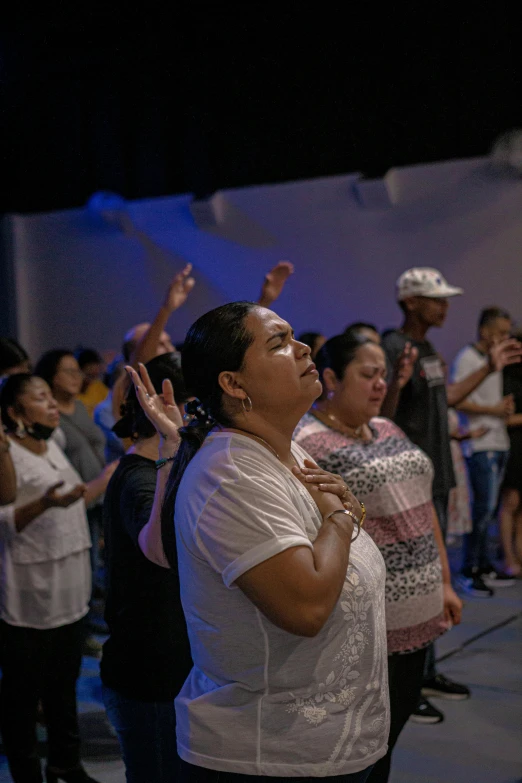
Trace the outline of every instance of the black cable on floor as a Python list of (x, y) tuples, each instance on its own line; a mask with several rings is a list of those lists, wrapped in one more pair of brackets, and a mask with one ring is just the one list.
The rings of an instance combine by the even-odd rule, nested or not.
[(508, 625), (514, 621), (522, 617), (522, 611), (521, 611), (494, 625), (476, 634), (463, 642), (460, 646), (437, 658), (437, 663), (439, 663), (462, 651), (471, 644), (493, 632), (502, 628)]

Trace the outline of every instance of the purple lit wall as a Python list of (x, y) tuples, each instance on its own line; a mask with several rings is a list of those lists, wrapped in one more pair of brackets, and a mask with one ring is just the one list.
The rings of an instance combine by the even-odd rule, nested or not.
[(370, 320), (382, 328), (398, 324), (401, 315), (394, 301), (394, 281), (403, 270), (414, 265), (436, 266), (455, 284), (464, 287), (466, 296), (454, 301), (445, 327), (432, 338), (450, 361), (460, 346), (474, 337), (477, 313), (481, 307), (496, 303), (509, 309), (517, 320), (522, 321), (522, 180), (495, 177), (489, 170), (486, 159), (479, 158), (392, 170), (384, 183), (376, 183), (390, 203), (373, 208), (362, 205), (354, 193), (357, 175), (247, 188), (220, 193), (215, 200), (216, 227), (205, 230), (197, 227), (190, 210), (190, 195), (129, 203), (128, 211), (137, 232), (133, 236), (93, 218), (86, 209), (27, 216), (11, 215), (10, 221), (17, 287), (18, 337), (34, 358), (49, 347), (84, 345), (102, 349), (118, 348), (125, 331), (134, 323), (152, 318), (171, 275), (187, 261), (194, 263), (197, 286), (186, 307), (172, 318), (169, 331), (179, 341), (189, 325), (202, 312), (228, 300), (257, 297), (264, 273), (279, 259), (290, 259), (297, 268), (276, 308), (298, 330), (323, 330), (328, 336), (338, 332), (351, 320)]

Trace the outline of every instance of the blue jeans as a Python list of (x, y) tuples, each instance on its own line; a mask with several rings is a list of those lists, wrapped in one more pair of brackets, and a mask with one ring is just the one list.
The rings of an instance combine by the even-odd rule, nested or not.
[(488, 545), (488, 528), (496, 510), (501, 486), (509, 453), (508, 451), (486, 451), (475, 453), (467, 459), (468, 471), (473, 494), (472, 509), (472, 531), (464, 536), (463, 559), (462, 570), (487, 568), (489, 564)]
[(179, 779), (179, 759), (176, 748), (176, 731), (174, 702), (143, 702), (128, 698), (115, 690), (102, 686), (103, 700), (108, 717), (118, 736), (126, 769), (126, 783), (176, 783)]

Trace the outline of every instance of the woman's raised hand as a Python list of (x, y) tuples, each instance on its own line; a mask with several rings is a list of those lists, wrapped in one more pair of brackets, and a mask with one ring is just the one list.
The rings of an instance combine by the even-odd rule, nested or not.
[(178, 429), (183, 426), (183, 421), (175, 400), (173, 387), (170, 380), (164, 379), (162, 387), (162, 394), (158, 394), (155, 390), (145, 366), (139, 363), (139, 374), (130, 366), (125, 367), (134, 385), (139, 403), (145, 414), (165, 443), (173, 446), (177, 449), (180, 439)]

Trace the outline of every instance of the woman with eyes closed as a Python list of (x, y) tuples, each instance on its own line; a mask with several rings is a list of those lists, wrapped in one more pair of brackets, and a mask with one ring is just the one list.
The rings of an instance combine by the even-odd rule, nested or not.
[(16, 499), (0, 525), (0, 566), (2, 573), (0, 596), (0, 628), (2, 639), (2, 680), (0, 692), (0, 728), (12, 778), (15, 783), (42, 783), (42, 774), (36, 736), (37, 704), (41, 701), (46, 722), (48, 747), (46, 777), (47, 783), (96, 783), (81, 766), (75, 683), (79, 675), (91, 583), (89, 550), (91, 545), (85, 505), (101, 493), (99, 482), (82, 483), (79, 475), (51, 437), (60, 420), (58, 406), (47, 383), (41, 378), (27, 374), (13, 374), (6, 379), (0, 389), (1, 422), (7, 431), (16, 479)]
[(421, 690), (427, 646), (453, 624), (459, 623), (462, 604), (452, 589), (446, 553), (431, 497), (433, 466), (426, 454), (413, 444), (394, 423), (378, 416), (387, 391), (385, 355), (381, 347), (362, 335), (336, 336), (327, 341), (316, 358), (325, 394), (301, 420), (293, 439), (308, 452), (321, 469), (303, 469), (306, 480), (313, 484), (323, 482), (326, 471), (337, 473), (365, 505), (367, 512), (365, 528), (379, 547), (386, 563), (386, 622), (387, 628), (391, 722), (388, 753), (377, 762), (368, 778), (369, 783), (382, 783), (388, 780), (393, 748), (409, 716), (417, 706)]
[(170, 563), (179, 568), (180, 587), (194, 665), (176, 701), (178, 752), (182, 760), (179, 783), (238, 783), (257, 779), (310, 781), (325, 778), (340, 783), (364, 783), (373, 764), (386, 752), (388, 710), (384, 605), (384, 565), (377, 547), (359, 525), (364, 510), (338, 477), (325, 475), (321, 487), (305, 483), (303, 469), (314, 464), (291, 437), (296, 425), (322, 391), (309, 347), (295, 340), (290, 326), (272, 311), (248, 302), (235, 302), (205, 314), (190, 328), (182, 350), (182, 369), (188, 393), (198, 399), (187, 406), (193, 421), (179, 430), (142, 370), (142, 380), (131, 370), (141, 404), (165, 440), (182, 438), (167, 482), (168, 468), (159, 468), (155, 508), (139, 542), (145, 554), (165, 565), (157, 545), (158, 507), (167, 483), (162, 516), (163, 547)]

